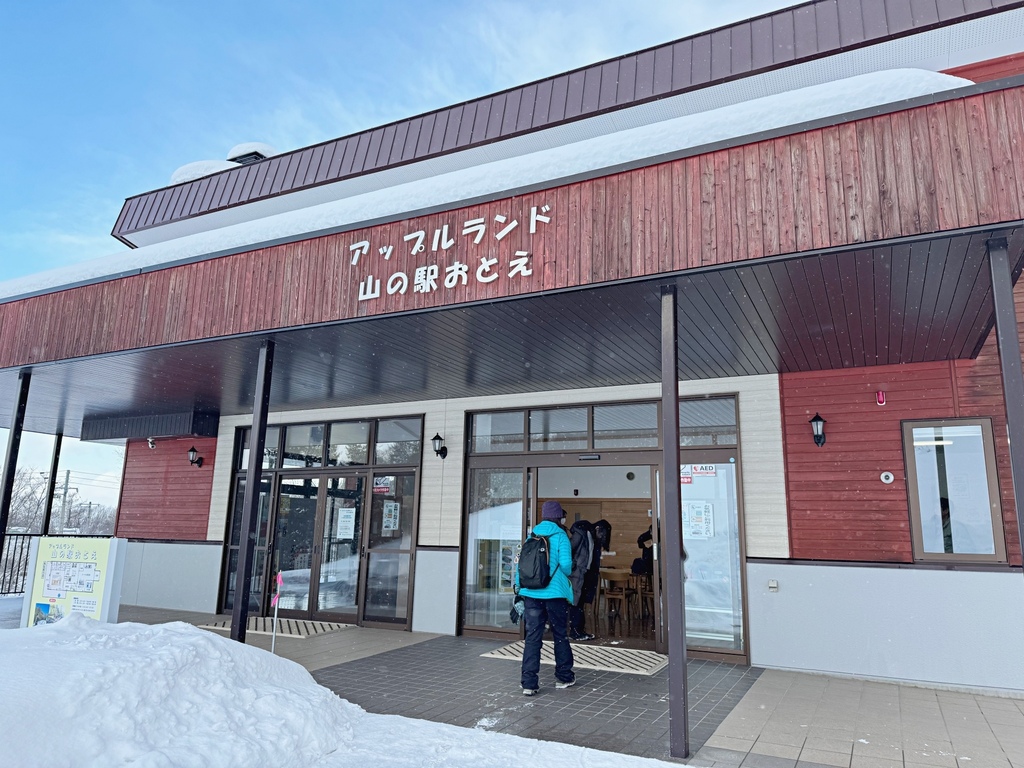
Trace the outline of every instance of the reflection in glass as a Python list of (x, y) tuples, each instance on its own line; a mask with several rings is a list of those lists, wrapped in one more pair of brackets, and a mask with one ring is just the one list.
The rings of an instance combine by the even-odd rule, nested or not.
[(387, 475), (375, 475), (373, 481), (369, 538), (369, 546), (373, 549), (412, 549), (413, 507), (415, 488), (415, 476), (411, 473)]
[(419, 463), (422, 440), (422, 423), (420, 418), (409, 418), (407, 419), (383, 419), (379, 421), (375, 443), (375, 464), (410, 465)]
[(370, 552), (369, 556), (364, 617), (369, 620), (402, 622), (407, 618), (409, 595), (409, 585), (410, 555), (405, 552)]
[(280, 485), (275, 532), (274, 563), (273, 574), (281, 573), (283, 578), (280, 594), (279, 607), (283, 610), (308, 610), (310, 582), (319, 479), (313, 478), (282, 478)]
[[(270, 477), (262, 477), (258, 499), (256, 537), (251, 575), (249, 610), (259, 611), (261, 606), (264, 581), (264, 570), (269, 522), (270, 495), (271, 481)], [(246, 480), (242, 477), (237, 480), (232, 510), (231, 527), (229, 538), (228, 566), (223, 609), (228, 610), (233, 608), (239, 544), (243, 512), (243, 506)]]
[(297, 425), (285, 427), (284, 452), (282, 466), (286, 468), (295, 467), (304, 467), (309, 468), (321, 466), (323, 461), (324, 426), (320, 424), (314, 425)]
[(588, 439), (588, 408), (559, 408), (557, 409), (531, 410), (529, 414), (530, 442), (530, 450), (546, 451), (587, 449)]
[(495, 470), (472, 470), (470, 474), (468, 532), (464, 592), (464, 625), (483, 628), (515, 629), (509, 618), (514, 592), (515, 559), (523, 537), (523, 494), (524, 476), (521, 470), (499, 469)]
[(736, 402), (734, 397), (720, 397), (679, 400), (680, 445), (684, 447), (689, 446), (713, 445), (720, 446), (733, 446), (737, 445)]
[(593, 410), (594, 426), (594, 449), (627, 448), (656, 448), (659, 442), (658, 407), (653, 403), (640, 403), (619, 405), (595, 406)]
[(330, 425), (329, 449), (328, 465), (335, 466), (364, 465), (368, 463), (368, 451), (370, 422), (366, 421), (356, 422), (338, 422)]
[(472, 452), (477, 453), (504, 452), (521, 452), (524, 448), (524, 411), (501, 413), (477, 414), (472, 417)]
[(912, 432), (924, 552), (931, 553), (994, 555), (996, 551), (985, 454), (985, 445), (982, 427), (976, 423), (951, 426), (915, 427)]
[[(266, 427), (264, 451), (262, 469), (277, 469), (278, 448), (280, 433), (280, 427)], [(250, 435), (252, 429), (244, 429), (242, 435), (242, 447), (239, 453), (239, 459), (238, 470), (248, 470)]]
[(322, 540), (318, 595), (318, 607), (319, 611), (355, 613), (357, 603), (363, 481), (362, 477), (331, 478), (327, 482), (327, 496)]
[(688, 646), (743, 650), (743, 622), (740, 568), (740, 551), (735, 463), (682, 465), (680, 475), (683, 536), (688, 557), (684, 565), (686, 580), (685, 587), (686, 633)]

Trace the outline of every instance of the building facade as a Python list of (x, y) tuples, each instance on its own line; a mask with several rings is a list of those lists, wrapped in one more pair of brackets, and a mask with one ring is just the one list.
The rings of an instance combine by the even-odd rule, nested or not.
[[(1018, 461), (1008, 440), (1023, 417), (1018, 334), (1024, 291), (1014, 286), (1024, 264), (1024, 3), (935, 3), (933, 9), (889, 0), (820, 0), (316, 146), (266, 157), (128, 199), (112, 233), (135, 250), (80, 270), (0, 286), (0, 413), (13, 415), (5, 426), (92, 440), (128, 439), (117, 533), (131, 541), (122, 603), (207, 611), (237, 610), (238, 562), (252, 562), (248, 610), (265, 612), (279, 572), (284, 615), (435, 632), (518, 637), (508, 618), (515, 550), (547, 498), (559, 499), (571, 518), (610, 524), (604, 608), (591, 617), (603, 631), (667, 653), (681, 646), (680, 614), (690, 652), (758, 665), (995, 690), (1024, 691), (1019, 655), (1024, 628)], [(655, 567), (651, 577), (627, 578), (649, 528)], [(263, 388), (269, 388), (266, 422), (258, 411)]]

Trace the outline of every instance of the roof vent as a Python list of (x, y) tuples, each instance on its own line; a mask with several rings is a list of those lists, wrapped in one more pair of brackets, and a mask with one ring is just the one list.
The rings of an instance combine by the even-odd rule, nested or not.
[(230, 150), (226, 159), (233, 162), (243, 165), (255, 163), (277, 154), (277, 150), (267, 144), (256, 142), (250, 142), (237, 145)]

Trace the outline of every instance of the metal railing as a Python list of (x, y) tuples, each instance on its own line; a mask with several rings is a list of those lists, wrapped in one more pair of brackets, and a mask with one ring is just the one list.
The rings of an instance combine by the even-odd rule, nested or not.
[(0, 596), (20, 594), (24, 592), (29, 560), (32, 539), (37, 538), (39, 534), (9, 534), (5, 536), (2, 554), (0, 554)]

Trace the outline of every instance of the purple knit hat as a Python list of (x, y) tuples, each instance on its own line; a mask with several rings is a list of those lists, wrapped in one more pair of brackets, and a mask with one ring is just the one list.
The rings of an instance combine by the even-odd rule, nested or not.
[(543, 503), (542, 508), (542, 519), (547, 520), (559, 521), (566, 515), (560, 503), (554, 500), (548, 500)]

